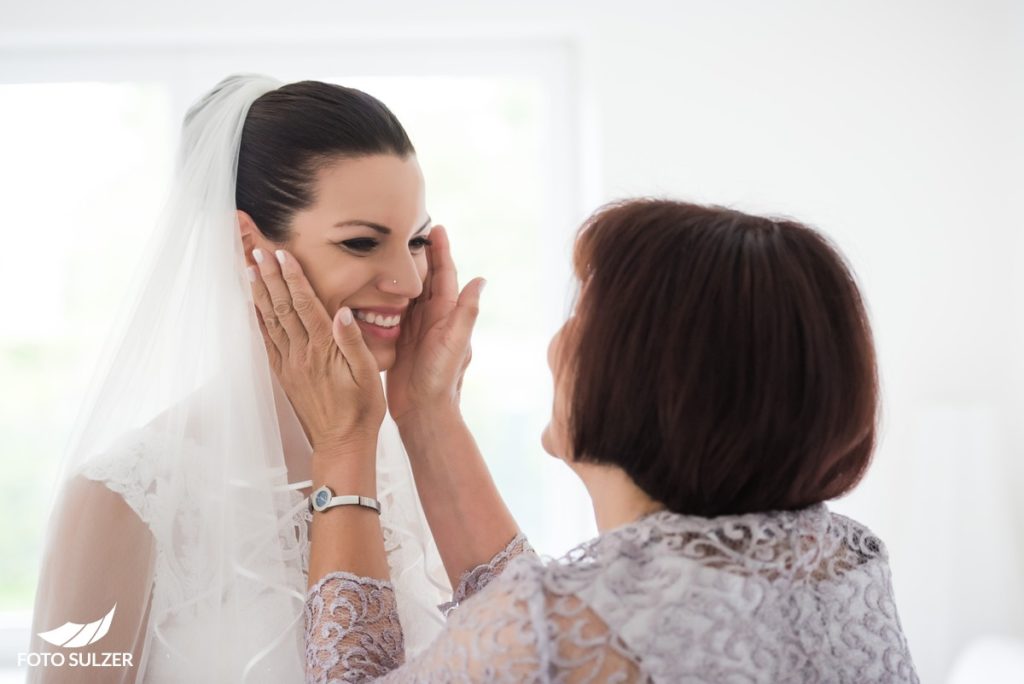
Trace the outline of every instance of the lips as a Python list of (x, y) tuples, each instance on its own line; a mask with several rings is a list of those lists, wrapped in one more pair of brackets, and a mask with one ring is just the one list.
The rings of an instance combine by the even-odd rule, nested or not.
[(358, 310), (354, 310), (354, 316), (359, 320), (385, 328), (392, 328), (399, 324), (401, 317), (400, 315), (387, 315), (370, 311)]
[(401, 319), (406, 308), (374, 307), (350, 307), (361, 330), (372, 337), (384, 340), (394, 340), (399, 336)]

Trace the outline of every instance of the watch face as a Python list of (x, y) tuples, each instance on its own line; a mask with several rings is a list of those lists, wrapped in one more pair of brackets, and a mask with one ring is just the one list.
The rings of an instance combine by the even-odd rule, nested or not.
[(325, 489), (320, 489), (315, 493), (314, 503), (316, 507), (321, 508), (328, 504), (331, 498), (331, 493)]

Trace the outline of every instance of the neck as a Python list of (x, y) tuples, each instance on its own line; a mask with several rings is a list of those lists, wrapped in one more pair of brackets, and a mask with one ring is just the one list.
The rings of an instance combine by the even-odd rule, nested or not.
[(664, 509), (664, 505), (654, 500), (641, 490), (621, 468), (587, 463), (575, 463), (570, 465), (583, 482), (591, 498), (598, 529), (601, 533), (633, 522), (647, 514)]

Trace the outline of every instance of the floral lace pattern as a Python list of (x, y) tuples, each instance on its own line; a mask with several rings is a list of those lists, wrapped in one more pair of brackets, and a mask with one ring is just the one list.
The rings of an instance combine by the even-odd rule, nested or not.
[(393, 589), (389, 582), (360, 577), (344, 572), (333, 572), (324, 577), (311, 589), (306, 608), (306, 631), (307, 682), (341, 681), (346, 682), (360, 682), (379, 677), (400, 666), (403, 662), (404, 642)]
[(509, 544), (489, 561), (474, 568), (463, 574), (451, 600), (437, 607), (447, 618), (461, 602), (478, 592), (493, 579), (502, 573), (509, 562), (514, 558), (524, 553), (534, 553), (525, 536), (519, 532)]
[[(124, 433), (102, 453), (96, 455), (76, 473), (83, 479), (92, 480), (120, 496), (145, 524), (155, 540), (150, 611), (147, 616), (143, 665), (149, 681), (176, 681), (187, 678), (181, 662), (201, 664), (189, 655), (207, 647), (209, 640), (193, 636), (217, 621), (206, 618), (229, 601), (243, 603), (254, 617), (245, 623), (264, 628), (271, 636), (248, 641), (255, 655), (280, 633), (281, 649), (289, 649), (289, 681), (304, 670), (302, 619), (309, 559), (311, 512), (296, 483), (283, 488), (288, 473), (281, 469), (247, 473), (254, 480), (265, 475), (264, 487), (274, 489), (280, 518), (265, 525), (276, 533), (270, 551), (252, 548), (250, 568), (262, 569), (264, 558), (286, 563), (289, 574), (271, 586), (250, 587), (237, 582), (220, 582), (226, 557), (210, 549), (202, 534), (207, 516), (201, 504), (202, 478), (212, 479), (209, 467), (217, 461), (199, 444), (188, 438), (169, 439), (160, 429), (145, 428)], [(378, 447), (378, 496), (385, 506), (381, 524), (391, 577), (401, 577), (395, 589), (407, 657), (420, 652), (444, 627), (444, 618), (435, 607), (452, 593), (416, 495), (414, 482), (404, 453)], [(286, 597), (289, 615), (268, 619), (266, 594)]]
[[(461, 607), (450, 614), (444, 633), (425, 651), (402, 666), (395, 654), (397, 618), (377, 614), (387, 608), (389, 584), (346, 575), (328, 576), (310, 591), (307, 610), (308, 670), (311, 681), (408, 681), (734, 682), (918, 682), (896, 609), (884, 544), (865, 527), (819, 505), (798, 511), (703, 518), (660, 512), (607, 532), (554, 561), (542, 562), (519, 536), (489, 564), (466, 574), (459, 586)], [(361, 658), (380, 654), (372, 674)], [(354, 658), (359, 667), (347, 669), (346, 658)]]
[[(267, 547), (242, 546), (210, 552), (204, 530), (203, 496), (199, 496), (206, 467), (214, 462), (207, 449), (187, 438), (171, 440), (158, 430), (142, 429), (122, 435), (105, 453), (91, 460), (78, 474), (119, 494), (151, 531), (155, 549), (151, 580), (152, 591), (147, 619), (144, 654), (141, 661), (147, 681), (172, 681), (195, 678), (204, 666), (199, 653), (216, 655), (209, 640), (199, 636), (224, 606), (241, 605), (249, 616), (246, 623), (253, 626), (250, 643), (258, 649), (279, 648), (290, 656), (287, 668), (293, 672), (302, 670), (301, 589), (308, 574), (308, 509), (299, 490), (277, 492), (280, 510), (290, 512), (273, 527), (274, 535), (263, 537), (288, 573), (280, 585), (245, 584), (243, 579), (225, 583), (218, 578), (225, 560), (238, 560), (240, 550), (252, 554), (238, 572), (250, 571), (258, 576), (264, 573)], [(253, 481), (266, 476), (265, 486), (270, 487), (276, 472), (252, 472)], [(296, 613), (294, 620), (280, 610), (282, 605)], [(267, 615), (282, 616), (265, 621)]]

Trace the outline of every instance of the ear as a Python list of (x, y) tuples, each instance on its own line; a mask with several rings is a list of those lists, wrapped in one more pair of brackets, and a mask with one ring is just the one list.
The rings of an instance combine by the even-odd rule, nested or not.
[(251, 254), (253, 249), (261, 246), (264, 241), (262, 234), (253, 220), (247, 212), (240, 210), (236, 210), (236, 214), (242, 243), (243, 251), (247, 262), (254, 265)]

